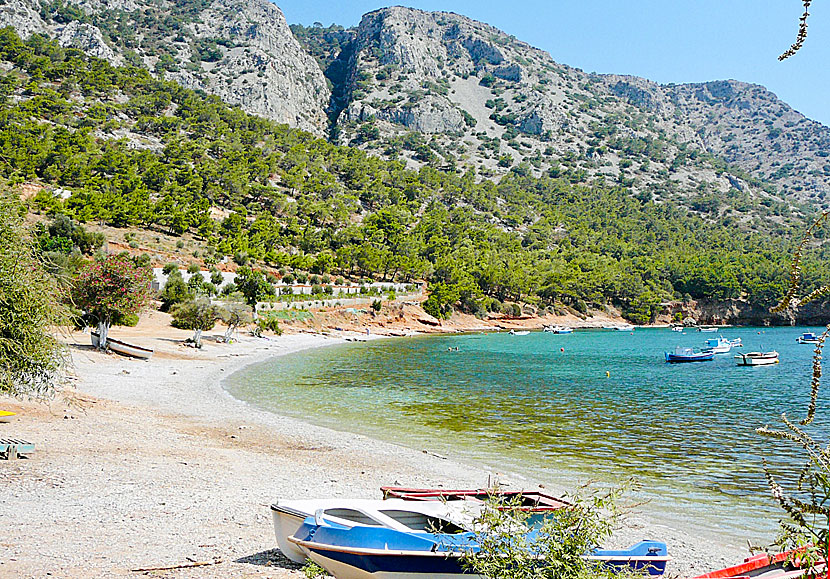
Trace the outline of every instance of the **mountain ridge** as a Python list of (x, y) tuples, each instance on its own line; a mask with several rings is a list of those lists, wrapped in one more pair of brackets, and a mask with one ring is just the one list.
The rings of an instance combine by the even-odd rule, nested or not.
[(429, 12), (398, 6), (369, 11), (354, 29), (288, 26), (279, 8), (266, 0), (163, 0), (152, 5), (133, 0), (56, 0), (41, 5), (34, 0), (9, 0), (0, 7), (0, 25), (13, 25), (24, 37), (39, 32), (116, 64), (139, 65), (183, 86), (212, 93), (249, 111), (388, 159), (399, 159), (413, 169), (427, 165), (444, 170), (475, 173), (478, 179), (500, 179), (511, 171), (535, 175), (563, 176), (585, 184), (596, 178), (628, 188), (640, 198), (687, 206), (705, 216), (728, 215), (744, 221), (752, 199), (770, 205), (806, 203), (824, 207), (830, 184), (830, 129), (799, 114), (762, 86), (733, 80), (663, 85), (633, 75), (593, 74), (557, 62), (547, 53), (493, 27), (452, 12)]

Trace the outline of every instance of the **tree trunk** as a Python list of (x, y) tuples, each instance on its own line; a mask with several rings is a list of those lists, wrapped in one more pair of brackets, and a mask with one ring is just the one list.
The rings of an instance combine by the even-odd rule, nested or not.
[(224, 343), (229, 343), (230, 340), (233, 332), (235, 328), (234, 326), (229, 325), (226, 330), (224, 336), (223, 341), (224, 339)]
[(110, 323), (106, 321), (99, 321), (98, 327), (99, 339), (99, 344), (98, 348), (101, 350), (107, 350), (108, 331), (110, 327)]
[(202, 330), (197, 328), (194, 332), (193, 340), (195, 347), (200, 349), (202, 346), (201, 340)]

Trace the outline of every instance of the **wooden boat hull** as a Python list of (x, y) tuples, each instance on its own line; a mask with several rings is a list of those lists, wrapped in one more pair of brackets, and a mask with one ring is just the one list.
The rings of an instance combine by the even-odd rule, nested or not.
[(502, 498), (509, 501), (519, 498), (521, 509), (533, 512), (543, 512), (556, 510), (571, 505), (567, 501), (542, 492), (525, 490), (513, 491), (495, 491), (484, 489), (431, 489), (385, 486), (380, 489), (383, 494), (384, 498), (399, 498), (411, 501), (440, 501), (445, 502), (461, 500), (465, 501), (482, 502), (492, 497)]
[[(457, 579), (477, 577), (474, 573), (465, 572), (461, 557), (465, 551), (476, 552), (479, 547), (473, 533), (450, 534), (440, 533), (397, 532), (390, 529), (362, 528), (343, 529), (309, 518), (290, 540), (304, 549), (312, 560), (338, 579), (417, 579), (425, 578)], [(613, 568), (639, 570), (654, 576), (663, 575), (668, 559), (665, 544), (653, 541), (644, 541), (627, 550), (617, 551), (597, 550), (586, 558)]]
[[(793, 579), (807, 574), (811, 570), (800, 568), (791, 561), (793, 551), (773, 555), (761, 554), (746, 558), (743, 563), (696, 576), (692, 579), (747, 579), (751, 577), (762, 577), (766, 579)], [(824, 563), (820, 563), (817, 567), (811, 571), (811, 575), (815, 577), (826, 576)]]
[[(150, 359), (154, 353), (154, 350), (134, 345), (112, 338), (107, 338), (107, 347), (114, 352), (124, 355), (140, 359)], [(92, 345), (96, 348), (100, 346), (100, 335), (96, 332), (90, 332)]]

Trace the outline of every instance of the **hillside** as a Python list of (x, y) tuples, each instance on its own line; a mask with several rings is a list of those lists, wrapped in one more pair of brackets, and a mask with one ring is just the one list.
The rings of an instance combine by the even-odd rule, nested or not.
[(78, 48), (93, 56), (105, 59), (114, 65), (141, 66), (153, 72), (156, 76), (177, 82), (182, 86), (215, 94), (228, 103), (242, 105), (246, 111), (320, 134), (326, 129), (325, 110), (331, 97), (324, 76), (312, 58), (303, 51), (293, 36), (280, 9), (268, 0), (188, 0), (141, 2), (134, 0), (96, 0), (66, 1), (10, 0), (0, 5), (0, 26), (13, 26), (24, 39), (35, 33), (44, 34), (56, 39), (61, 46)]
[[(625, 187), (574, 183), (563, 176), (535, 176), (512, 170), (497, 182), (424, 167), (417, 172), (354, 148), (335, 146), (310, 134), (262, 119), (170, 82), (156, 80), (143, 68), (113, 68), (106, 62), (35, 36), (24, 44), (11, 29), (0, 30), (0, 176), (33, 192), (32, 206), (45, 214), (64, 214), (78, 221), (198, 237), (203, 248), (193, 257), (208, 266), (228, 256), (243, 256), (281, 275), (331, 274), (354, 280), (411, 280), (426, 276), (432, 292), (427, 308), (440, 318), (454, 307), (479, 315), (508, 308), (507, 302), (525, 302), (540, 310), (568, 305), (583, 313), (589, 305), (614, 304), (635, 322), (654, 319), (662, 301), (674, 299), (743, 299), (767, 305), (783, 290), (794, 240), (806, 225), (800, 217), (750, 200), (757, 217), (741, 225), (730, 217), (703, 219), (681, 207), (635, 198)], [(807, 256), (804, 266), (808, 287), (830, 280), (825, 247)]]
[(25, 38), (34, 33), (48, 34), (65, 47), (75, 47), (114, 63), (145, 67), (158, 77), (213, 94), (248, 111), (390, 159), (399, 159), (414, 168), (426, 165), (443, 170), (475, 171), (477, 178), (499, 179), (512, 170), (532, 175), (564, 176), (572, 182), (587, 183), (596, 178), (626, 187), (643, 199), (682, 204), (705, 217), (728, 216), (744, 221), (758, 215), (750, 209), (754, 201), (783, 209), (805, 203), (824, 207), (830, 183), (830, 129), (800, 115), (764, 88), (732, 80), (664, 86), (637, 77), (590, 74), (557, 62), (548, 54), (490, 26), (453, 13), (429, 12), (400, 7), (384, 8), (365, 15), (357, 28), (287, 26), (280, 9), (267, 0), (163, 0), (149, 4), (133, 0), (9, 0), (0, 7), (0, 25), (11, 25)]
[[(411, 165), (430, 164), (447, 168), (475, 168), (479, 176), (498, 177), (515, 167), (533, 174), (567, 175), (571, 180), (584, 182), (598, 176), (656, 200), (681, 202), (705, 210), (716, 196), (722, 208), (738, 210), (749, 196), (765, 198), (764, 189), (788, 199), (822, 204), (830, 186), (830, 129), (803, 117), (762, 87), (734, 81), (664, 86), (636, 77), (588, 74), (552, 60), (551, 56), (492, 27), (455, 14), (394, 7), (368, 13), (339, 53), (331, 52), (325, 68), (338, 61), (345, 64), (347, 75), (328, 76), (341, 100), (333, 102), (337, 141), (372, 150), (383, 156), (406, 159)], [(308, 50), (328, 31), (292, 28)]]

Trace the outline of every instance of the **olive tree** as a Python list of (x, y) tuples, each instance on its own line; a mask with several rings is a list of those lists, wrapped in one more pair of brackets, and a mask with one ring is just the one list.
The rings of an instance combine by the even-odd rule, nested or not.
[(27, 235), (23, 224), (21, 203), (9, 193), (1, 192), (0, 197), (0, 392), (15, 395), (48, 395), (59, 383), (66, 357), (65, 350), (53, 334), (53, 328), (68, 323), (68, 310), (61, 302), (59, 289), (54, 279), (47, 274), (38, 257), (32, 241)]
[(205, 298), (198, 298), (192, 301), (175, 305), (171, 311), (173, 317), (172, 324), (176, 328), (194, 330), (194, 335), (192, 340), (196, 348), (202, 348), (201, 336), (203, 331), (207, 331), (213, 328), (217, 320), (221, 318), (220, 309)]
[(99, 337), (99, 349), (106, 349), (108, 332), (114, 320), (130, 315), (139, 313), (150, 300), (152, 273), (149, 267), (139, 266), (127, 253), (113, 255), (99, 256), (80, 269), (73, 285), (72, 297), (77, 306), (87, 311), (97, 324)]

